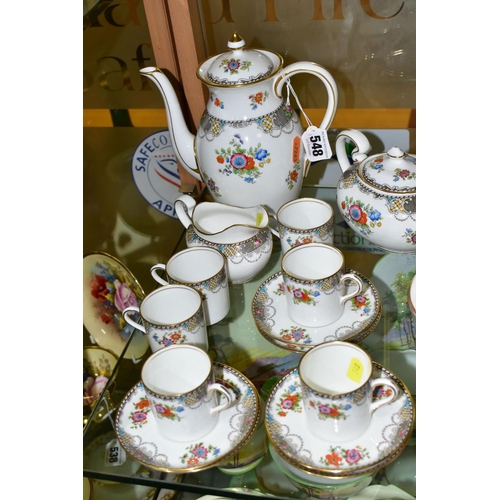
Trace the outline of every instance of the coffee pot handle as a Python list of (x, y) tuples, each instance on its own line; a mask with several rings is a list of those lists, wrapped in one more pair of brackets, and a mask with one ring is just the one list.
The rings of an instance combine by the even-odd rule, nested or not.
[(354, 142), (355, 148), (353, 151), (352, 157), (355, 162), (360, 162), (366, 158), (371, 146), (368, 140), (364, 134), (358, 130), (350, 129), (339, 133), (335, 142), (335, 147), (336, 155), (340, 165), (342, 172), (344, 172), (349, 169), (350, 165), (345, 146), (347, 140)]
[(194, 209), (196, 205), (196, 201), (191, 196), (187, 195), (182, 195), (178, 197), (174, 203), (175, 212), (177, 216), (186, 229), (193, 224), (192, 219)]
[(324, 130), (328, 130), (335, 116), (338, 104), (338, 92), (336, 83), (331, 74), (325, 68), (318, 64), (311, 62), (302, 61), (290, 64), (277, 74), (274, 80), (274, 88), (276, 96), (282, 98), (282, 90), (285, 83), (293, 76), (300, 73), (307, 73), (318, 77), (323, 83), (326, 89), (328, 97), (326, 112), (319, 128)]

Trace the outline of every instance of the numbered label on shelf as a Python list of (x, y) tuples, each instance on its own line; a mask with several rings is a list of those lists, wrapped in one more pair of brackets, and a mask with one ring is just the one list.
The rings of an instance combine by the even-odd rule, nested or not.
[(118, 439), (113, 439), (108, 443), (106, 447), (105, 466), (111, 467), (114, 466), (121, 465), (125, 462), (126, 458), (126, 454), (123, 449), (120, 445)]
[(302, 141), (304, 145), (305, 149), (306, 158), (311, 161), (316, 161), (325, 160), (331, 158), (332, 154), (331, 148), (328, 139), (327, 132), (314, 126), (309, 126), (302, 136)]

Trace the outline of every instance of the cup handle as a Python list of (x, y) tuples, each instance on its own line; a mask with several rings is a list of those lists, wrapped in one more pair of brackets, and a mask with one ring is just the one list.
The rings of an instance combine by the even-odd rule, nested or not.
[(145, 330), (144, 326), (134, 321), (129, 315), (131, 314), (138, 313), (140, 316), (140, 311), (138, 307), (136, 306), (130, 306), (128, 307), (122, 311), (122, 315), (126, 322), (130, 325), (139, 330), (145, 334), (146, 334), (146, 330)]
[(150, 272), (152, 276), (159, 284), (164, 285), (168, 285), (169, 283), (159, 276), (157, 273), (160, 270), (164, 272), (166, 271), (166, 265), (164, 264), (159, 263), (151, 267)]
[(354, 292), (342, 296), (340, 303), (342, 306), (348, 300), (360, 294), (363, 288), (363, 283), (359, 277), (352, 273), (348, 273), (343, 275), (341, 279), (341, 284), (348, 280), (354, 282), (357, 286)]
[(218, 383), (212, 383), (208, 389), (209, 394), (215, 391), (219, 392), (226, 398), (225, 402), (215, 407), (210, 410), (211, 416), (213, 416), (217, 413), (228, 408), (232, 404), (234, 400), (234, 394), (222, 385)]
[(375, 387), (383, 385), (390, 386), (393, 390), (391, 395), (379, 401), (375, 401), (371, 403), (370, 408), (370, 415), (377, 409), (383, 406), (392, 402), (396, 399), (399, 394), (399, 388), (394, 382), (387, 378), (377, 378), (372, 380), (370, 384), (372, 392)]

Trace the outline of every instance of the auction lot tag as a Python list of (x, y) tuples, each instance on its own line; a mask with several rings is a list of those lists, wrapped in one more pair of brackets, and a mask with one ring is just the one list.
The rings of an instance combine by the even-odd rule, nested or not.
[(309, 126), (302, 136), (302, 141), (304, 145), (305, 149), (306, 158), (311, 161), (325, 160), (332, 157), (332, 151), (328, 139), (327, 132), (314, 126)]
[(105, 466), (109, 467), (121, 465), (125, 462), (126, 458), (126, 454), (123, 449), (120, 445), (118, 439), (112, 439), (106, 446)]
[(350, 364), (348, 368), (347, 377), (353, 381), (357, 383), (359, 383), (363, 374), (364, 369), (363, 365), (359, 359), (353, 357), (350, 362)]

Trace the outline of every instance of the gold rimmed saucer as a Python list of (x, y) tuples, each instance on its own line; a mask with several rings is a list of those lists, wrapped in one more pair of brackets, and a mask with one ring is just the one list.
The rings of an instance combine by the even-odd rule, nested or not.
[(241, 451), (254, 435), (259, 423), (261, 408), (259, 395), (254, 385), (242, 374), (230, 366), (215, 362), (214, 367), (215, 381), (223, 385), (235, 393), (235, 402), (228, 408), (220, 413), (216, 427), (202, 438), (187, 442), (181, 442), (170, 440), (159, 433), (154, 417), (151, 413), (143, 384), (139, 382), (128, 392), (120, 404), (116, 416), (115, 425), (116, 435), (126, 453), (140, 463), (152, 469), (163, 472), (180, 473), (196, 472), (214, 467), (226, 462), (233, 456)]
[(138, 359), (143, 356), (149, 347), (149, 343), (147, 337), (126, 323), (121, 313), (126, 307), (133, 305), (140, 305), (145, 296), (145, 292), (130, 270), (114, 257), (104, 252), (93, 252), (83, 257), (83, 324), (97, 345), (109, 350), (119, 357), (132, 334), (134, 336), (129, 345), (124, 357), (129, 359), (133, 356)]
[[(309, 476), (334, 477), (356, 477), (375, 472), (389, 464), (401, 454), (411, 436), (415, 417), (414, 404), (410, 393), (405, 384), (392, 372), (376, 362), (373, 362), (373, 377), (388, 377), (399, 387), (399, 394), (393, 402), (380, 408), (373, 413), (369, 427), (362, 435), (341, 445), (316, 437), (306, 425), (298, 372), (297, 368), (291, 370), (274, 385), (266, 404), (265, 416), (266, 430), (269, 440), (275, 451), (279, 454), (295, 473), (301, 472)], [(377, 397), (386, 397), (385, 391), (390, 387), (384, 385)]]
[[(352, 273), (358, 276), (364, 284), (363, 289), (359, 295), (345, 302), (343, 315), (332, 324), (321, 327), (306, 327), (298, 325), (289, 317), (287, 308), (284, 285), (281, 271), (274, 274), (265, 280), (258, 288), (253, 298), (252, 305), (252, 314), (256, 325), (260, 333), (268, 340), (276, 341), (277, 346), (300, 352), (327, 341), (339, 340), (353, 342), (359, 342), (374, 330), (380, 319), (381, 305), (379, 294), (373, 283), (360, 273), (353, 270), (346, 269), (345, 273)], [(295, 350), (294, 345), (298, 346)]]

